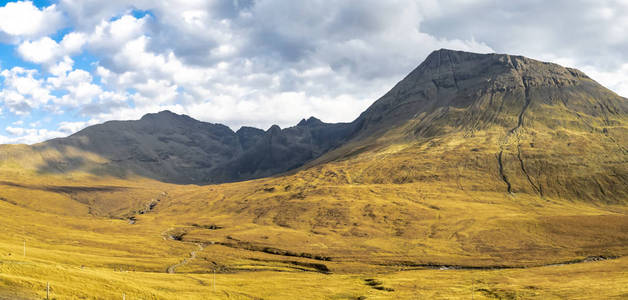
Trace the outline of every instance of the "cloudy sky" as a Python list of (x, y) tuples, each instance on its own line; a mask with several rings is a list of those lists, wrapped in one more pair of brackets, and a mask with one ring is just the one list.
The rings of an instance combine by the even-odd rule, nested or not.
[(267, 129), (270, 125), (290, 126), (312, 115), (328, 122), (350, 121), (415, 67), (433, 50), (447, 48), (486, 53), (491, 52), (517, 54), (579, 68), (620, 95), (628, 98), (628, 0), (533, 0), (509, 1), (487, 0), (218, 0), (135, 0), (59, 0), (55, 1), (0, 1), (0, 143), (33, 143), (70, 134), (88, 125), (114, 119), (136, 119), (147, 113), (168, 109), (205, 121), (223, 123), (236, 130), (243, 124)]

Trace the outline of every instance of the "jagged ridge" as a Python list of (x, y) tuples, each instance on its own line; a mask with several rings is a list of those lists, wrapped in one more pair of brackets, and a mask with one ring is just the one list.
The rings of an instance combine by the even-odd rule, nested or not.
[(76, 148), (96, 154), (106, 159), (106, 163), (92, 164), (78, 158), (67, 157), (60, 160), (47, 160), (46, 165), (39, 167), (42, 172), (66, 172), (78, 169), (96, 173), (113, 174), (119, 176), (134, 174), (168, 182), (201, 184), (226, 182), (263, 177), (275, 174), (299, 167), (305, 162), (317, 157), (329, 149), (336, 146), (351, 133), (351, 124), (326, 124), (315, 118), (304, 120), (294, 127), (282, 129), (275, 125), (266, 131), (250, 127), (243, 127), (235, 132), (225, 125), (202, 122), (193, 119), (188, 116), (175, 114), (169, 111), (153, 114), (148, 114), (137, 121), (113, 121), (89, 127), (66, 138), (56, 139), (33, 146), (38, 151), (54, 150), (64, 153), (70, 148)]

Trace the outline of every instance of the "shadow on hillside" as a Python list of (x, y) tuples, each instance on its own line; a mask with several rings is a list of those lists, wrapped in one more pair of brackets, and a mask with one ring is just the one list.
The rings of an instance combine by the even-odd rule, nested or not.
[(126, 187), (108, 186), (68, 186), (62, 185), (64, 186), (32, 185), (28, 185), (5, 181), (0, 181), (0, 185), (22, 188), (27, 189), (44, 191), (57, 193), (72, 194), (78, 193), (99, 192), (109, 192), (122, 191), (127, 189)]
[[(276, 126), (261, 134), (253, 145), (229, 147), (231, 155), (215, 155), (217, 151), (227, 146), (201, 142), (183, 145), (174, 140), (142, 143), (143, 139), (130, 146), (116, 142), (111, 142), (117, 147), (121, 147), (112, 152), (112, 147), (104, 147), (102, 143), (108, 143), (108, 139), (90, 143), (86, 136), (74, 136), (56, 139), (31, 146), (33, 155), (40, 156), (35, 167), (38, 174), (62, 174), (74, 172), (83, 172), (96, 176), (110, 176), (123, 179), (139, 176), (168, 183), (205, 185), (227, 183), (276, 176), (299, 169), (342, 144), (355, 133), (357, 125), (352, 123), (327, 124), (317, 120), (301, 121), (299, 126), (282, 129)], [(234, 138), (240, 137), (234, 133)]]
[(41, 175), (54, 174), (60, 174), (78, 171), (82, 171), (95, 176), (111, 176), (123, 179), (129, 178), (132, 174), (123, 168), (113, 166), (108, 162), (100, 162), (95, 160), (96, 157), (102, 157), (97, 153), (82, 150), (70, 149), (71, 145), (62, 145), (59, 138), (47, 142), (31, 146), (35, 155), (41, 156), (42, 162), (36, 166), (36, 172)]

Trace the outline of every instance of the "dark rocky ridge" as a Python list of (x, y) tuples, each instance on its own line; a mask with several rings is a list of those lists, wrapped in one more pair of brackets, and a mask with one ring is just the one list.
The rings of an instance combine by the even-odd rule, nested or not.
[[(108, 164), (91, 168), (94, 173), (117, 174), (121, 175), (132, 173), (166, 182), (203, 184), (234, 181), (268, 176), (295, 168), (335, 147), (352, 133), (352, 124), (328, 124), (314, 118), (301, 121), (297, 126), (283, 129), (275, 125), (266, 131), (250, 127), (243, 127), (234, 133), (228, 126), (198, 121), (185, 115), (179, 115), (166, 110), (155, 114), (148, 114), (136, 121), (112, 121), (86, 128), (66, 138), (55, 139), (33, 146), (41, 149), (50, 148), (62, 151), (69, 146), (97, 154), (109, 160)], [(44, 171), (65, 171), (69, 168), (79, 168), (80, 162), (67, 161), (51, 161)]]

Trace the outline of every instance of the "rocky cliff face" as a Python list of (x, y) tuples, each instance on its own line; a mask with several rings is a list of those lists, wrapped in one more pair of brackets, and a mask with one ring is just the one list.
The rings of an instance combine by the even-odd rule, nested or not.
[(83, 165), (83, 160), (71, 159), (51, 160), (42, 170), (52, 172), (61, 172), (88, 167), (92, 172), (103, 173), (111, 173), (120, 175), (135, 174), (173, 183), (193, 183), (200, 184), (235, 181), (272, 175), (295, 168), (336, 146), (351, 133), (351, 124), (327, 124), (313, 118), (303, 121), (294, 127), (282, 129), (275, 125), (266, 131), (246, 126), (234, 133), (228, 126), (198, 121), (184, 115), (178, 115), (168, 111), (158, 113), (146, 115), (137, 121), (113, 121), (89, 127), (66, 138), (55, 139), (33, 147), (43, 150), (54, 149), (62, 153), (69, 147), (80, 149), (101, 156), (109, 161), (105, 163)]

